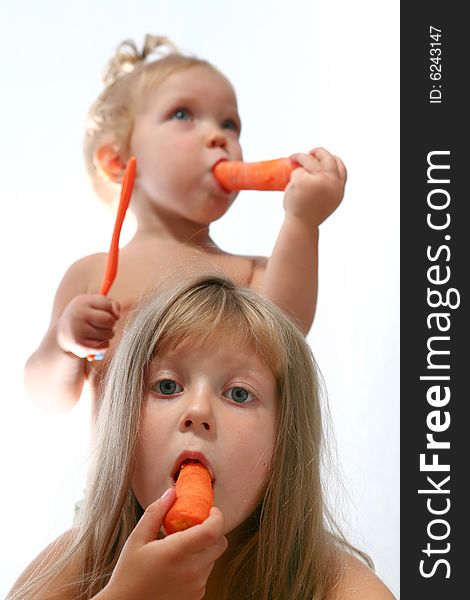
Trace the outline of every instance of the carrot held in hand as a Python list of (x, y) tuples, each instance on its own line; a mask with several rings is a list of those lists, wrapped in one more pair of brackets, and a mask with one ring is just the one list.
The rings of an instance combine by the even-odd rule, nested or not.
[[(119, 253), (119, 240), (123, 222), (131, 199), (136, 173), (136, 161), (135, 157), (131, 157), (128, 162), (124, 173), (119, 204), (117, 212), (109, 251), (106, 262), (105, 269), (99, 293), (104, 296), (107, 295), (115, 279), (117, 272)], [(99, 353), (89, 355), (85, 358), (90, 362), (94, 360), (102, 360), (104, 354)]]
[(112, 237), (110, 248), (106, 262), (105, 271), (101, 285), (100, 294), (106, 296), (113, 283), (117, 273), (119, 250), (119, 239), (122, 226), (129, 204), (133, 189), (136, 172), (136, 159), (132, 156), (128, 162), (124, 175), (121, 190), (121, 194)]
[(204, 465), (197, 461), (190, 461), (192, 462), (183, 463), (176, 483), (176, 491), (177, 497), (175, 502), (168, 512), (163, 523), (166, 533), (169, 534), (186, 529), (202, 522), (209, 516), (209, 512), (213, 503), (213, 491), (211, 477), (208, 471)]
[(227, 191), (252, 190), (283, 191), (289, 182), (292, 171), (299, 166), (296, 162), (289, 158), (282, 158), (266, 161), (247, 163), (240, 161), (222, 161), (216, 164), (213, 169), (214, 175), (222, 187)]

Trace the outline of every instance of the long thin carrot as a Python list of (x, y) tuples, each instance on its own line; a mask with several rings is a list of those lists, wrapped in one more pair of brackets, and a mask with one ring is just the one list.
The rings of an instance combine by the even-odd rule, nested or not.
[(292, 172), (296, 168), (300, 166), (297, 163), (289, 158), (282, 158), (273, 160), (247, 163), (240, 161), (222, 161), (216, 164), (213, 170), (214, 175), (222, 187), (227, 191), (252, 190), (280, 191), (284, 190), (288, 183)]
[(113, 283), (117, 273), (119, 250), (119, 239), (122, 226), (129, 204), (132, 193), (136, 172), (136, 161), (135, 157), (131, 157), (128, 162), (123, 178), (120, 200), (116, 217), (110, 248), (107, 259), (103, 278), (99, 293), (106, 296)]
[(175, 502), (168, 512), (164, 520), (165, 531), (169, 534), (186, 529), (202, 522), (208, 517), (210, 509), (213, 503), (213, 493), (211, 477), (205, 466), (199, 462), (195, 461), (191, 461), (182, 465), (176, 484), (176, 491), (177, 497)]
[[(135, 157), (131, 157), (128, 162), (123, 178), (119, 204), (117, 212), (109, 251), (106, 262), (104, 274), (99, 292), (102, 295), (106, 296), (114, 281), (117, 273), (119, 250), (119, 240), (123, 222), (128, 208), (133, 189), (136, 172), (136, 161)], [(104, 357), (102, 353), (88, 355), (86, 358), (89, 361), (100, 360)]]

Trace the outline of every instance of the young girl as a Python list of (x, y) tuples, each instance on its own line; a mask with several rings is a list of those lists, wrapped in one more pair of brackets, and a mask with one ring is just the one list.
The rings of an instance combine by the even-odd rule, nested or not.
[[(351, 547), (338, 532), (328, 514), (323, 500), (320, 470), (323, 454), (323, 437), (318, 378), (315, 363), (302, 333), (276, 306), (220, 277), (199, 277), (153, 299), (137, 313), (135, 321), (127, 327), (112, 359), (97, 422), (97, 451), (79, 524), (48, 547), (26, 570), (8, 595), (8, 600), (41, 599), (157, 600), (172, 598), (180, 600), (236, 600), (249, 598), (263, 600), (393, 600), (393, 596), (366, 564), (369, 560)], [(213, 481), (215, 506), (203, 524), (166, 536), (161, 531), (163, 518), (175, 500), (174, 479), (182, 462), (188, 458), (198, 460), (208, 467)]]
[[(343, 163), (324, 149), (291, 155), (301, 167), (294, 171), (284, 197), (285, 219), (270, 258), (231, 255), (218, 248), (210, 237), (209, 225), (227, 212), (236, 195), (224, 191), (214, 178), (211, 168), (221, 159), (242, 159), (239, 137), (241, 124), (234, 90), (228, 80), (208, 62), (179, 54), (166, 38), (147, 36), (143, 52), (138, 52), (133, 42), (125, 42), (118, 49), (106, 76), (106, 87), (91, 109), (85, 143), (86, 162), (95, 189), (104, 200), (111, 201), (118, 194), (123, 172), (130, 155), (137, 158), (137, 174), (131, 206), (137, 220), (136, 234), (120, 253), (118, 276), (107, 298), (98, 294), (106, 260), (105, 252), (81, 258), (68, 269), (56, 293), (49, 327), (40, 345), (27, 362), (25, 372), (26, 387), (35, 401), (42, 407), (55, 410), (67, 410), (79, 400), (85, 380), (89, 381), (94, 413), (97, 405), (98, 389), (129, 310), (171, 273), (180, 279), (216, 268), (239, 284), (255, 289), (290, 314), (304, 333), (310, 329), (316, 306), (318, 226), (335, 210), (343, 197), (346, 173)], [(84, 357), (106, 349), (105, 361), (87, 362)], [(153, 62), (147, 59), (155, 49), (171, 50)]]

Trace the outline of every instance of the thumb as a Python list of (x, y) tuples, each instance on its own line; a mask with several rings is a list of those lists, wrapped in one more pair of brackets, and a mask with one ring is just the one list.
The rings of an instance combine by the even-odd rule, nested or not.
[(148, 506), (128, 539), (132, 543), (136, 543), (140, 545), (146, 544), (156, 539), (162, 525), (164, 517), (176, 499), (176, 492), (174, 487), (169, 487), (161, 497)]

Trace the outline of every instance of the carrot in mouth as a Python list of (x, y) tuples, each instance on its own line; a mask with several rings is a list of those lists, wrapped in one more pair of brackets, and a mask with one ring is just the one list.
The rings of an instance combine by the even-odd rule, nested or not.
[(176, 491), (177, 497), (175, 502), (168, 512), (164, 520), (164, 527), (167, 534), (169, 534), (186, 529), (202, 522), (208, 517), (210, 509), (213, 503), (213, 491), (211, 477), (208, 471), (204, 465), (197, 461), (191, 461), (182, 464), (178, 478), (176, 482)]
[(296, 162), (289, 158), (282, 158), (272, 160), (256, 162), (246, 163), (242, 161), (235, 161), (225, 160), (218, 163), (214, 166), (213, 171), (214, 175), (222, 187), (227, 191), (254, 190), (277, 191), (283, 191), (289, 182), (292, 171), (299, 166)]

